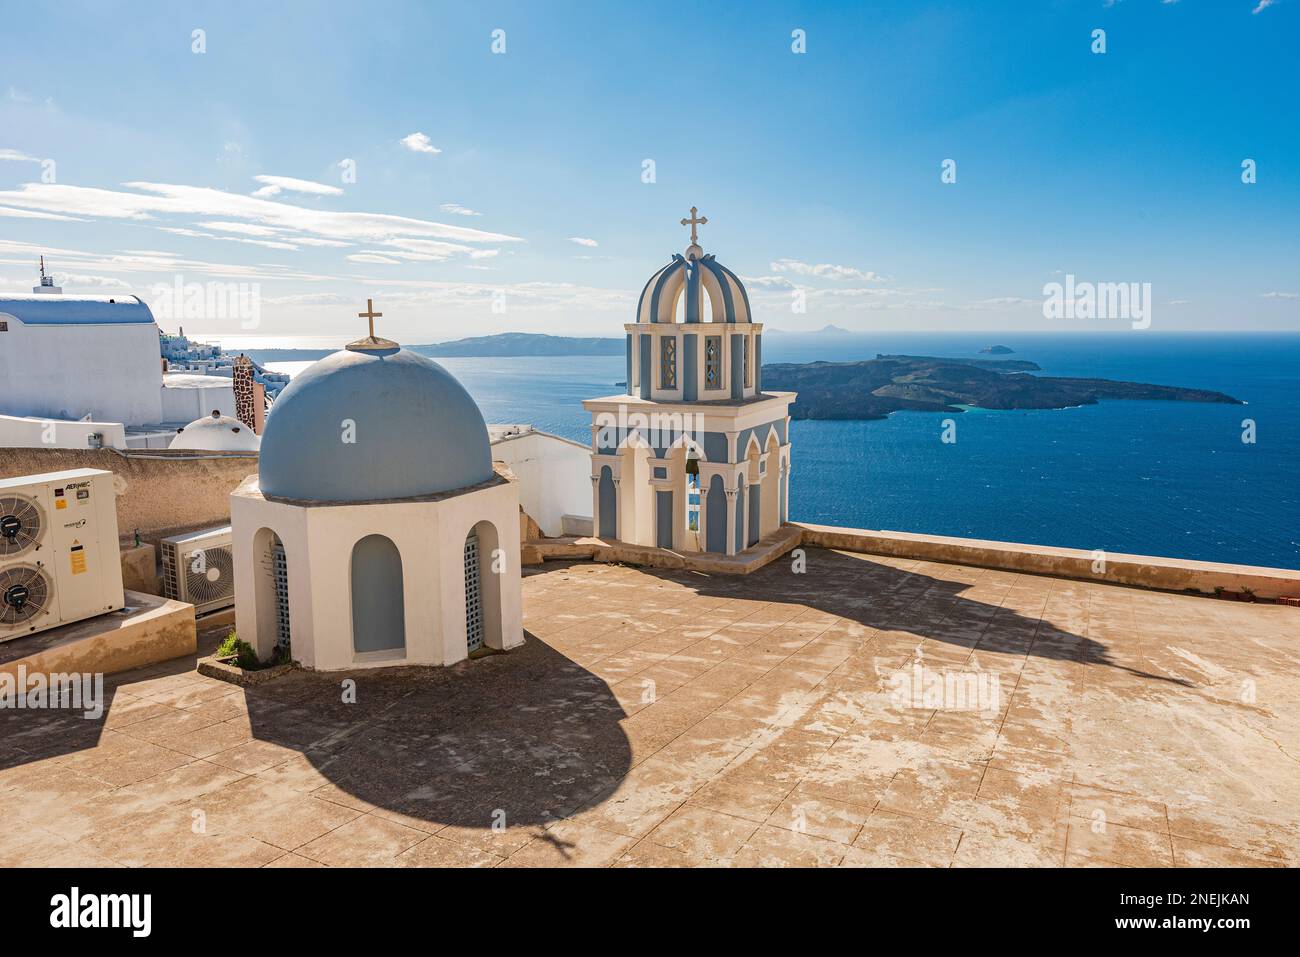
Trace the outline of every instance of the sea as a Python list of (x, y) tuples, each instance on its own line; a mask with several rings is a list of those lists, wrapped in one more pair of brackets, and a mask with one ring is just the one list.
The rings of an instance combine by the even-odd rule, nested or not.
[[(1112, 401), (1061, 410), (1000, 411), (968, 409), (959, 414), (898, 412), (881, 421), (793, 421), (790, 514), (795, 521), (1300, 569), (1300, 334), (1158, 334), (1135, 330), (1111, 335), (765, 333), (764, 362), (852, 361), (887, 353), (972, 358), (994, 343), (1013, 349), (1008, 358), (1032, 360), (1048, 375), (1096, 377), (1221, 391), (1247, 402), (1245, 406), (1158, 401)], [(467, 387), (490, 423), (522, 423), (585, 443), (591, 437), (582, 399), (620, 392), (625, 368), (622, 356), (438, 358)], [(294, 374), (310, 362), (270, 362), (268, 367)], [(944, 442), (945, 419), (956, 424)]]

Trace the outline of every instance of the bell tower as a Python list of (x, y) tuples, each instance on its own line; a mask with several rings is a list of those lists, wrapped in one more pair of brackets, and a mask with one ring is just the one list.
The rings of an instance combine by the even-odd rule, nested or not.
[(737, 554), (776, 531), (786, 521), (790, 456), (788, 409), (796, 394), (763, 392), (761, 380), (762, 324), (753, 321), (747, 293), (739, 278), (700, 245), (698, 227), (709, 222), (694, 206), (680, 224), (691, 227), (690, 245), (652, 275), (640, 294), (634, 321), (625, 325), (627, 394), (584, 401), (584, 406), (592, 415), (592, 467), (594, 532), (598, 537), (675, 550)]

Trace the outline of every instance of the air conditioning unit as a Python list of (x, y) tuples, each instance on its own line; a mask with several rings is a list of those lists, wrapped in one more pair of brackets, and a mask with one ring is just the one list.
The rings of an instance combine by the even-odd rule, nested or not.
[(0, 480), (0, 643), (124, 607), (113, 473), (96, 469), (79, 469)]
[(164, 589), (167, 597), (194, 604), (196, 615), (232, 607), (234, 603), (234, 577), (231, 526), (223, 526), (166, 538), (161, 541)]

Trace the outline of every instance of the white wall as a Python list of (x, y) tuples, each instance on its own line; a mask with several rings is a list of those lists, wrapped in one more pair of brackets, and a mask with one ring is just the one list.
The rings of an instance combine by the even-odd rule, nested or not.
[(556, 537), (563, 534), (562, 517), (567, 514), (589, 516), (592, 506), (590, 471), (591, 453), (588, 447), (544, 432), (530, 431), (520, 435), (503, 438), (492, 444), (492, 459), (506, 463), (518, 480), (519, 499), (524, 511), (536, 521), (546, 536)]
[(77, 419), (88, 414), (97, 420), (133, 424), (162, 422), (160, 388), (162, 379), (158, 332), (154, 323), (28, 325), (8, 314), (3, 315), (9, 329), (0, 333), (0, 412), (11, 415)]
[(88, 437), (97, 432), (102, 436), (102, 446), (123, 449), (128, 445), (123, 425), (119, 422), (86, 422), (33, 418), (5, 415), (0, 415), (0, 447), (15, 448), (36, 448), (81, 449), (92, 448)]
[[(265, 576), (264, 557), (255, 546), (259, 529), (271, 528), (284, 544), (287, 562), (292, 654), (302, 665), (319, 670), (340, 670), (408, 664), (449, 665), (467, 658), (464, 558), (465, 535), (478, 522), (488, 520), (496, 527), (500, 550), (500, 636), (486, 635), (489, 645), (509, 649), (523, 644), (517, 484), (503, 481), (434, 501), (407, 500), (388, 503), (335, 506), (304, 506), (264, 499), (252, 475), (229, 497), (235, 562), (236, 631), (265, 658), (271, 654), (275, 640), (270, 592), (258, 588), (259, 576)], [(400, 651), (356, 653), (352, 643), (351, 555), (356, 542), (370, 534), (383, 534), (395, 544), (402, 558), (405, 645)]]
[[(233, 379), (220, 376), (202, 376), (191, 374), (176, 374), (184, 377), (185, 385), (165, 385), (160, 389), (161, 397), (160, 408), (163, 422), (188, 424), (198, 419), (210, 416), (213, 410), (218, 410), (222, 415), (235, 416), (235, 399), (233, 387)], [(211, 383), (198, 387), (192, 384), (194, 379), (210, 379)]]

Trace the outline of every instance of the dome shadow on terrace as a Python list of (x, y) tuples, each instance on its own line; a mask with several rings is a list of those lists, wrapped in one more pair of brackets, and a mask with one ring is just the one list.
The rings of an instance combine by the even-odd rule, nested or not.
[[(299, 751), (318, 775), (338, 790), (332, 800), (361, 809), (373, 805), (400, 817), (469, 828), (548, 824), (613, 794), (632, 766), (631, 746), (619, 723), (626, 715), (606, 682), (530, 634), (522, 648), (448, 667), (412, 667), (324, 673), (296, 671), (244, 692), (253, 738)], [(291, 762), (282, 769), (289, 778), (307, 771), (300, 762)], [(355, 704), (343, 701), (348, 681), (355, 681)], [(272, 768), (261, 775), (273, 782), (278, 773)]]

